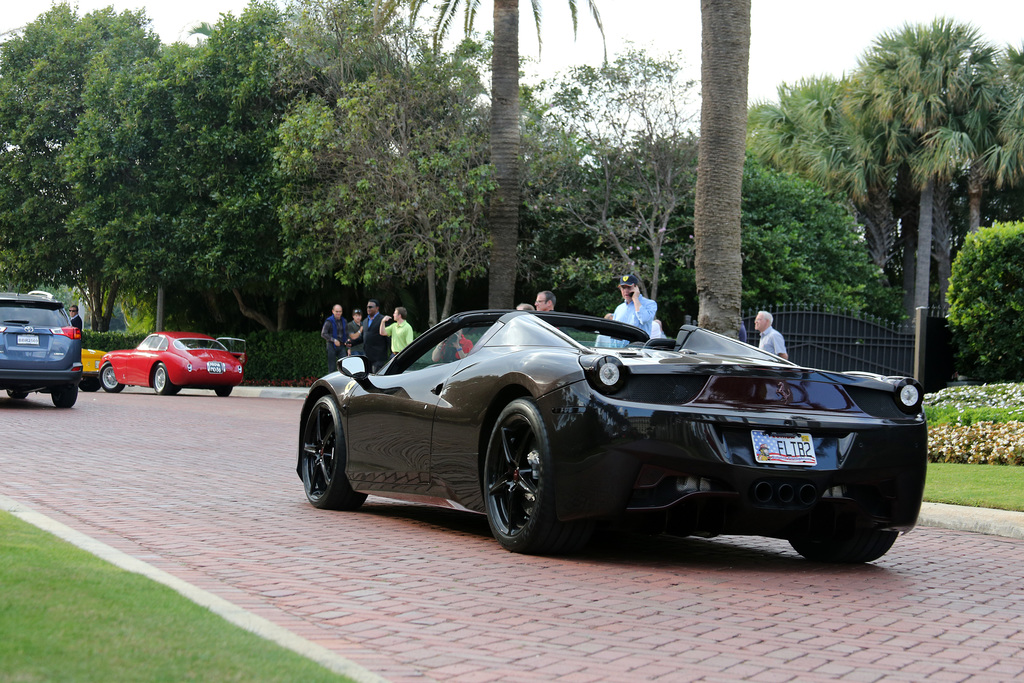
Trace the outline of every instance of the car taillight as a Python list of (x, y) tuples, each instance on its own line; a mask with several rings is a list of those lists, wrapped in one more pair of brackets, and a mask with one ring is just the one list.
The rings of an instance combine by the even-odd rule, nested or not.
[(65, 327), (61, 328), (50, 328), (51, 334), (65, 336), (71, 339), (81, 339), (81, 330), (76, 327)]

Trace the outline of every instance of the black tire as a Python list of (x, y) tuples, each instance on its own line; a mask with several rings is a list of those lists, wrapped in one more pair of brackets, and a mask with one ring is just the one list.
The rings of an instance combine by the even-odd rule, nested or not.
[(118, 382), (116, 376), (115, 370), (110, 363), (105, 363), (100, 370), (100, 383), (105, 392), (117, 393), (123, 390), (125, 385)]
[(216, 387), (214, 390), (216, 395), (220, 397), (228, 397), (232, 392), (233, 386), (224, 386), (222, 387)]
[(90, 376), (88, 377), (83, 377), (79, 385), (80, 391), (89, 392), (97, 392), (101, 387), (98, 377)]
[(166, 366), (162, 363), (157, 363), (153, 370), (152, 381), (152, 385), (157, 394), (162, 395), (176, 395), (180, 389), (169, 379)]
[(7, 395), (8, 393), (9, 398), (19, 400), (26, 399), (28, 395), (28, 392), (16, 391), (11, 390), (7, 390)]
[(790, 538), (790, 544), (798, 553), (808, 560), (829, 563), (862, 563), (871, 562), (883, 556), (892, 546), (898, 535), (896, 531), (874, 530), (858, 530), (848, 537), (824, 540), (813, 540), (805, 538)]
[(346, 456), (346, 444), (342, 430), (338, 406), (332, 396), (323, 396), (315, 404), (304, 424), (300, 446), (300, 470), (307, 498), (312, 505), (321, 509), (344, 510), (357, 510), (367, 498), (366, 494), (355, 492), (345, 474)]
[(64, 386), (52, 388), (50, 392), (53, 405), (58, 408), (71, 408), (76, 404), (79, 389), (77, 384), (72, 384)]
[(576, 551), (586, 545), (593, 533), (595, 523), (591, 520), (559, 521), (556, 516), (553, 483), (553, 463), (549, 436), (539, 410), (530, 399), (515, 399), (501, 412), (490, 437), (484, 465), (484, 493), (487, 516), (492, 533), (501, 545), (508, 551), (531, 554), (558, 554)]

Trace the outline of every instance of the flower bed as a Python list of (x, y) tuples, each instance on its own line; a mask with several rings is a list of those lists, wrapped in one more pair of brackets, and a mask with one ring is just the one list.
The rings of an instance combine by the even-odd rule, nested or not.
[(948, 424), (937, 425), (929, 428), (928, 449), (928, 462), (937, 462), (969, 464), (1024, 465), (1024, 422), (1008, 422), (1002, 423), (978, 422), (970, 425)]
[(1024, 465), (1024, 384), (994, 384), (987, 385), (953, 387), (925, 396), (925, 403), (934, 415), (941, 415), (941, 421), (931, 421), (929, 426), (928, 461), (967, 464)]

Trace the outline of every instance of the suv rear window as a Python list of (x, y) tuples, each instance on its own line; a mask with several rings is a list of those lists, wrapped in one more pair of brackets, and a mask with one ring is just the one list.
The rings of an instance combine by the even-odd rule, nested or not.
[(24, 325), (40, 327), (65, 327), (70, 325), (70, 320), (61, 308), (57, 307), (53, 304), (29, 302), (15, 302), (8, 301), (0, 303), (0, 325), (6, 324), (11, 325)]

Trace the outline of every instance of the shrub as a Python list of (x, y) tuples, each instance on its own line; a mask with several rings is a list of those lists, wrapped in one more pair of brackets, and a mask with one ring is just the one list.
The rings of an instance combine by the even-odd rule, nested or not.
[(317, 332), (303, 331), (285, 331), (277, 332), (257, 331), (246, 336), (246, 348), (248, 359), (245, 371), (246, 383), (269, 384), (296, 384), (302, 386), (308, 385), (310, 377), (319, 377), (326, 373), (326, 360), (324, 342)]
[(968, 235), (953, 264), (948, 296), (950, 307), (948, 319), (961, 373), (984, 381), (1001, 380), (1024, 381), (1024, 344), (1017, 328), (1024, 313), (1024, 222), (998, 224)]
[(135, 348), (147, 337), (149, 333), (103, 332), (99, 332), (91, 330), (83, 330), (82, 343), (83, 348), (88, 348), (105, 351), (109, 351)]

